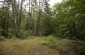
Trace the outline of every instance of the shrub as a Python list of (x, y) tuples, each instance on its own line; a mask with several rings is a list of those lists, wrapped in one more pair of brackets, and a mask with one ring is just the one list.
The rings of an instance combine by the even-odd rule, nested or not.
[(1, 36), (0, 35), (0, 40), (4, 40), (6, 38)]
[(50, 35), (51, 36), (49, 36), (44, 39), (45, 41), (42, 43), (48, 45), (52, 47), (55, 47), (57, 43), (56, 40), (56, 38)]
[(22, 38), (22, 39), (27, 37), (29, 35), (28, 31), (22, 30), (20, 30), (20, 38)]

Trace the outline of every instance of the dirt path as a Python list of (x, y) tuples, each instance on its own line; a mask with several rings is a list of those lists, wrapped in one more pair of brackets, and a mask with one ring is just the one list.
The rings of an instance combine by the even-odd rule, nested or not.
[(43, 41), (43, 37), (32, 37), (34, 38), (30, 38), (22, 40), (15, 40), (9, 39), (8, 41), (8, 39), (4, 41), (0, 41), (0, 50), (1, 54), (0, 55), (57, 55), (57, 52), (53, 49), (49, 48), (49, 46), (42, 45), (41, 42)]
[(38, 46), (34, 46), (32, 49), (32, 55), (42, 55), (42, 51)]

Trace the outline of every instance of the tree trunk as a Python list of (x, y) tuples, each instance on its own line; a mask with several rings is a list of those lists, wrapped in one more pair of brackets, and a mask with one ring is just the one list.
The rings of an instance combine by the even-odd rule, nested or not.
[(13, 13), (14, 23), (14, 28), (16, 37), (20, 37), (19, 32), (19, 30), (17, 22), (18, 17), (17, 16), (16, 4), (16, 0), (14, 0), (12, 6)]
[(40, 27), (41, 15), (41, 0), (39, 0), (39, 14), (38, 18), (36, 31), (37, 35), (41, 36), (40, 35)]

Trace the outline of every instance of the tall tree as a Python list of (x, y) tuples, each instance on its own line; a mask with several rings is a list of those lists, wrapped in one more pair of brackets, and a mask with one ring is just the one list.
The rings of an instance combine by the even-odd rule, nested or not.
[(9, 0), (5, 0), (0, 2), (4, 3), (3, 4), (3, 7), (2, 8), (4, 12), (3, 15), (5, 17), (2, 17), (2, 30), (3, 28), (2, 32), (2, 36), (3, 36), (7, 37), (9, 33), (8, 32), (8, 22), (9, 14), (10, 2)]

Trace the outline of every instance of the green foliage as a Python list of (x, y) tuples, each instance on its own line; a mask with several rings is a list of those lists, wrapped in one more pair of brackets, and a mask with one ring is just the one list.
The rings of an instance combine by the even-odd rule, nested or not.
[[(63, 48), (68, 44), (69, 40), (66, 40), (66, 41), (56, 37), (49, 35), (51, 36), (47, 36), (44, 40), (45, 41), (44, 44), (51, 46), (49, 47), (58, 48), (56, 47), (60, 48)], [(64, 43), (64, 41), (65, 41), (65, 42)]]
[(53, 47), (55, 47), (57, 43), (56, 44), (56, 40), (55, 37), (51, 36), (47, 36), (45, 39), (45, 42), (42, 43), (50, 46)]
[(53, 20), (50, 16), (48, 16), (44, 18), (42, 24), (42, 34), (45, 35), (50, 35), (54, 33), (54, 27), (55, 23), (54, 25)]
[[(13, 34), (14, 36), (14, 34), (10, 32), (10, 28), (11, 30), (14, 26), (13, 25), (13, 19), (12, 14), (8, 11), (4, 9), (0, 9), (0, 35), (7, 37), (10, 36), (10, 34)], [(13, 35), (11, 35), (11, 36), (12, 36)]]
[[(38, 31), (37, 26), (40, 30), (40, 34), (43, 35), (52, 35), (56, 36), (61, 37), (72, 39), (76, 39), (85, 40), (85, 24), (84, 26), (85, 22), (85, 17), (84, 19), (85, 15), (85, 8), (84, 4), (85, 6), (85, 1), (83, 0), (63, 0), (61, 3), (55, 4), (53, 8), (51, 9), (50, 10), (49, 3), (48, 4), (49, 0), (46, 0), (44, 6), (45, 4), (44, 13), (43, 11), (39, 12), (42, 13), (40, 15), (40, 22), (39, 20), (40, 27), (38, 27), (37, 22), (39, 14), (40, 13), (37, 11), (33, 11), (33, 14), (30, 13), (30, 12), (22, 11), (23, 15), (22, 13), (22, 18), (20, 21), (19, 16), (16, 15), (20, 12), (17, 12), (18, 11), (21, 10), (18, 8), (19, 6), (18, 4), (17, 6), (18, 2), (16, 5), (16, 9), (15, 8), (16, 12), (15, 13), (16, 13), (15, 15), (17, 19), (16, 20), (17, 25), (15, 25), (14, 24), (15, 21), (13, 15), (12, 16), (12, 11), (7, 11), (4, 9), (5, 10), (0, 9), (0, 34), (1, 36), (3, 31), (4, 32), (10, 35), (11, 36), (15, 36), (15, 32), (14, 34), (15, 30), (13, 29), (16, 29), (15, 26), (17, 26), (17, 28), (18, 29), (19, 27), (20, 34), (19, 34), (23, 39), (23, 36), (32, 35), (36, 34), (35, 35), (38, 33), (34, 33)], [(28, 19), (28, 12), (30, 16)], [(7, 21), (8, 23), (5, 22)], [(4, 28), (5, 26), (5, 30)], [(18, 10), (17, 9), (18, 9), (20, 10)], [(33, 16), (35, 17), (32, 17)]]
[(24, 30), (20, 30), (20, 38), (23, 39), (27, 37), (29, 35), (31, 34), (27, 32), (29, 31)]
[(54, 35), (62, 37), (69, 37), (71, 39), (79, 39), (84, 40), (85, 38), (85, 34), (84, 36), (85, 32), (85, 28), (84, 30), (85, 26), (85, 24), (84, 26), (85, 22), (84, 15), (85, 17), (84, 13), (85, 15), (85, 11), (84, 8), (85, 10), (84, 4), (85, 4), (84, 0), (79, 1), (77, 0), (65, 0), (61, 2), (62, 3), (57, 4), (53, 7), (53, 11), (51, 12), (53, 12), (53, 16), (55, 17), (56, 22), (53, 24), (56, 24), (56, 28), (55, 29), (54, 27), (55, 31)]
[(8, 27), (8, 21), (9, 15), (8, 11), (4, 10), (1, 10), (0, 8), (0, 33), (1, 31), (0, 35), (4, 36), (8, 36), (8, 31), (7, 33), (8, 29), (7, 30)]
[(82, 55), (80, 54), (84, 55), (85, 53), (85, 46), (84, 48), (85, 44), (84, 43), (80, 43), (75, 46), (77, 46), (78, 54), (79, 54)]
[(42, 44), (47, 45), (54, 49), (56, 49), (59, 53), (60, 55), (64, 54), (65, 55), (82, 55), (80, 54), (84, 55), (85, 53), (85, 47), (84, 49), (85, 43), (81, 41), (75, 41), (66, 39), (62, 39), (51, 36), (47, 36), (49, 37), (45, 37), (44, 42), (43, 40)]

